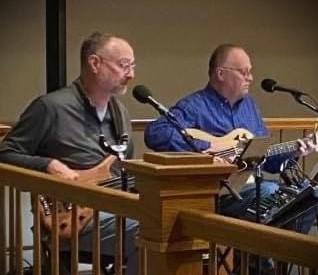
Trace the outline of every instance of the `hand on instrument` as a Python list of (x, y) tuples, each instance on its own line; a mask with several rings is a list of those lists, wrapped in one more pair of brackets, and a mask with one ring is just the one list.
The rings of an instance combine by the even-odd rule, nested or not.
[(75, 180), (79, 178), (79, 174), (73, 170), (69, 168), (69, 167), (58, 160), (54, 159), (49, 163), (49, 164), (47, 168), (47, 172), (53, 175), (59, 176), (60, 177), (64, 179)]
[[(203, 151), (201, 152), (208, 154), (213, 155), (214, 159), (214, 161), (221, 163), (233, 163), (234, 158), (235, 160), (235, 155), (234, 155), (231, 153), (230, 155), (222, 154), (218, 148), (220, 148), (216, 142), (213, 142), (213, 147), (211, 144), (210, 147)], [(224, 149), (224, 145), (223, 144), (222, 149)]]
[(300, 139), (296, 141), (300, 144), (298, 145), (300, 145), (298, 149), (299, 155), (301, 157), (303, 157), (309, 155), (309, 154), (314, 152), (318, 152), (318, 143), (314, 142), (315, 139), (312, 138), (312, 135), (311, 135), (306, 138), (302, 140)]

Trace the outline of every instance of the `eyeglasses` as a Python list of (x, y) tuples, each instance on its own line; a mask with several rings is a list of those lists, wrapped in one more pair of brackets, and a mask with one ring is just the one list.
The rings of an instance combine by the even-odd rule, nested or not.
[(225, 70), (232, 71), (236, 71), (241, 75), (244, 77), (248, 77), (252, 75), (252, 70), (250, 69), (241, 68), (227, 67), (219, 67), (220, 69)]
[(103, 57), (99, 55), (98, 56), (99, 58), (104, 61), (111, 62), (115, 63), (118, 67), (122, 69), (125, 74), (127, 74), (134, 70), (136, 66), (135, 62), (131, 62), (129, 59), (125, 58), (123, 58), (116, 62), (116, 61)]
[(127, 74), (133, 70), (135, 69), (136, 65), (136, 63), (134, 62), (132, 62), (128, 59), (121, 59), (117, 64), (123, 71), (126, 75)]

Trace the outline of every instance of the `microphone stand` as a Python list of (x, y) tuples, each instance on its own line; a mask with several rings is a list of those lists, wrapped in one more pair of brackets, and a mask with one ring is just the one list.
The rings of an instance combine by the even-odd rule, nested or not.
[[(104, 135), (99, 135), (99, 143), (103, 150), (108, 153), (112, 155), (116, 156), (120, 164), (120, 168), (121, 190), (124, 191), (128, 191), (128, 174), (125, 168), (123, 167), (122, 162), (125, 158), (125, 154), (127, 150), (128, 146), (128, 134), (123, 134), (120, 139), (120, 145), (109, 145), (106, 141)], [(115, 244), (119, 243), (119, 247), (116, 245), (116, 251), (121, 251), (122, 256), (121, 258), (117, 252), (115, 255), (115, 259), (117, 256), (116, 262), (120, 268), (115, 267), (115, 274), (123, 274), (123, 269), (125, 268), (123, 264), (123, 259), (125, 259), (125, 239), (126, 221), (125, 217), (120, 216), (116, 216), (116, 228), (120, 227), (119, 228), (120, 233), (119, 237), (118, 235), (119, 241)]]
[[(260, 161), (253, 163), (254, 169), (254, 173), (256, 189), (256, 197), (255, 195), (256, 201), (256, 217), (255, 219), (256, 223), (260, 223), (261, 222), (260, 211), (261, 191), (261, 184), (264, 178), (263, 179), (263, 175), (262, 168), (266, 161), (266, 158), (264, 157), (260, 159)], [(258, 255), (256, 255), (256, 274), (259, 275), (261, 274), (261, 257)]]
[[(198, 153), (203, 153), (198, 149), (193, 142), (193, 137), (189, 134), (187, 132), (180, 124), (176, 118), (172, 113), (168, 112), (160, 112), (161, 115), (165, 116), (168, 121), (172, 124), (182, 137), (185, 142), (191, 147), (192, 151)], [(227, 189), (234, 199), (239, 200), (237, 201), (242, 201), (243, 199), (238, 192), (231, 187), (228, 180), (222, 180), (221, 183), (221, 187), (223, 187)]]
[(193, 137), (189, 134), (187, 133), (186, 129), (184, 129), (179, 122), (172, 113), (169, 112), (165, 113), (160, 113), (165, 116), (168, 121), (169, 122), (171, 123), (182, 137), (185, 142), (191, 147), (192, 151), (198, 153), (202, 153), (201, 150), (199, 150), (193, 142)]

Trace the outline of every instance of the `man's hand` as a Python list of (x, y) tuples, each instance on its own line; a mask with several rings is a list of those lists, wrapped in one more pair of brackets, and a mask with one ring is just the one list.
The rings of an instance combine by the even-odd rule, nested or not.
[(313, 152), (318, 152), (318, 144), (315, 144), (312, 139), (310, 135), (309, 138), (306, 138), (302, 140), (297, 140), (299, 144), (300, 145), (298, 150), (299, 152), (299, 156), (302, 157), (306, 156)]
[[(219, 144), (213, 143), (213, 147), (211, 144), (209, 148), (203, 151), (202, 152), (202, 153), (209, 154), (214, 156), (214, 161), (221, 163), (233, 163), (235, 156), (234, 151), (233, 154), (227, 155), (225, 153), (223, 157), (222, 154), (218, 156), (214, 155), (216, 153), (220, 153), (221, 149), (220, 148), (222, 147), (217, 145)], [(223, 151), (224, 149), (224, 143), (222, 149)], [(216, 148), (217, 147), (219, 148)]]
[(47, 172), (53, 175), (55, 175), (65, 179), (74, 180), (75, 180), (79, 178), (79, 174), (73, 170), (69, 168), (69, 167), (58, 160), (54, 159), (53, 159), (49, 164), (47, 168)]

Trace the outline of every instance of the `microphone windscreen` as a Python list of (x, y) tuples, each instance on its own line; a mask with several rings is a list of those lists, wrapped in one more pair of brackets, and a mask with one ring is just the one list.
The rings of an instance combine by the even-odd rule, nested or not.
[(142, 103), (146, 103), (149, 102), (149, 96), (152, 96), (152, 94), (148, 88), (142, 85), (139, 85), (135, 86), (132, 92), (136, 100)]
[(277, 82), (271, 79), (265, 79), (261, 82), (261, 86), (265, 91), (270, 92), (274, 92), (276, 84), (277, 84)]

